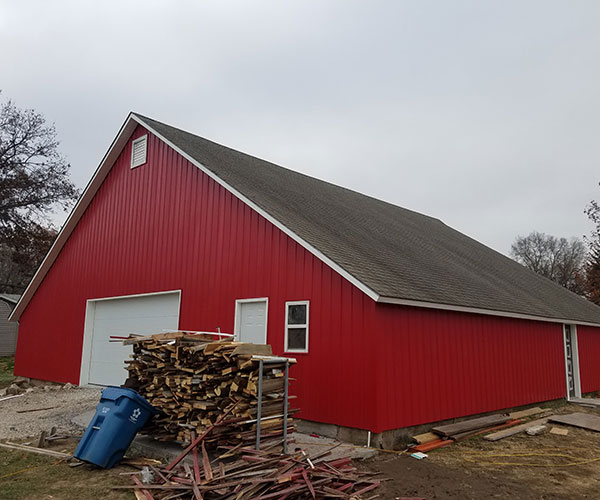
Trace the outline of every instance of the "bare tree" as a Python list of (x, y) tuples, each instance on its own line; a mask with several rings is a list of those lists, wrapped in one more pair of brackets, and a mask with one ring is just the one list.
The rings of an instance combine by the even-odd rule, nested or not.
[(581, 239), (575, 238), (568, 239), (560, 238), (534, 231), (527, 236), (518, 236), (511, 247), (511, 257), (533, 271), (554, 281), (564, 287), (576, 293), (583, 294), (582, 282), (584, 265), (587, 253), (585, 244)]
[(585, 263), (585, 275), (584, 286), (586, 297), (593, 302), (600, 305), (600, 204), (596, 201), (591, 201), (584, 211), (588, 217), (594, 224), (595, 226), (591, 233), (591, 235), (585, 238), (587, 244), (589, 249), (589, 253)]
[(10, 100), (0, 106), (0, 291), (20, 292), (32, 276), (55, 237), (56, 231), (52, 225), (51, 218), (57, 208), (68, 209), (80, 194), (69, 178), (70, 166), (58, 151), (58, 143), (54, 126), (46, 124), (45, 118), (34, 110), (17, 108)]

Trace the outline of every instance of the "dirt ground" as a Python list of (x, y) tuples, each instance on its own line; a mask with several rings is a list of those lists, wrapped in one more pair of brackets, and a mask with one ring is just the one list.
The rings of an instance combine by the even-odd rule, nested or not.
[[(97, 498), (120, 500), (133, 500), (135, 496), (131, 490), (116, 490), (110, 487), (130, 484), (129, 474), (137, 472), (137, 468), (121, 465), (109, 470), (104, 470), (88, 464), (72, 467), (64, 460), (15, 450), (0, 448), (0, 500), (79, 500)], [(77, 438), (64, 441), (57, 441), (48, 448), (57, 451), (72, 453), (77, 445)]]
[(47, 391), (40, 387), (19, 397), (0, 402), (0, 440), (16, 440), (37, 435), (43, 430), (49, 430), (53, 427), (66, 434), (80, 433), (81, 429), (70, 422), (73, 417), (87, 410), (95, 408), (100, 398), (100, 389), (92, 388), (75, 388), (65, 389), (60, 386), (48, 386)]
[[(428, 458), (418, 461), (407, 454), (381, 453), (374, 458), (354, 461), (359, 468), (380, 472), (389, 479), (375, 493), (382, 499), (394, 499), (398, 497), (415, 497), (429, 500), (448, 499), (489, 499), (560, 500), (600, 499), (600, 433), (564, 426), (569, 435), (563, 436), (546, 433), (538, 436), (518, 435), (495, 442), (489, 442), (478, 436), (428, 453)], [(117, 473), (130, 469), (106, 471), (93, 470), (87, 465), (72, 469), (66, 464), (45, 457), (29, 456), (10, 450), (0, 450), (0, 498), (50, 498), (54, 499), (93, 498), (82, 493), (85, 488), (95, 491), (103, 490), (102, 498), (132, 498), (131, 493), (108, 489), (110, 485), (123, 484), (123, 477)], [(0, 440), (26, 441), (25, 437), (39, 435), (40, 431), (55, 426), (62, 432), (79, 436), (83, 429), (74, 427), (70, 420), (76, 414), (95, 407), (99, 398), (99, 389), (53, 389), (28, 393), (22, 397), (0, 402)], [(575, 405), (565, 405), (553, 410), (557, 413), (585, 412), (600, 415), (600, 409), (588, 408)], [(50, 410), (18, 412), (53, 406)], [(74, 449), (75, 439), (70, 445)]]
[[(359, 463), (359, 467), (372, 471), (379, 471), (389, 479), (377, 491), (381, 498), (414, 497), (428, 499), (472, 499), (571, 500), (600, 498), (600, 433), (570, 427), (547, 424), (548, 429), (554, 426), (568, 429), (568, 435), (563, 436), (546, 433), (536, 436), (520, 434), (495, 442), (487, 442), (480, 436), (429, 452), (428, 458), (421, 460), (414, 459), (407, 454), (381, 454), (372, 459)], [(584, 412), (600, 415), (600, 410), (573, 405), (566, 405), (558, 409), (556, 413)]]

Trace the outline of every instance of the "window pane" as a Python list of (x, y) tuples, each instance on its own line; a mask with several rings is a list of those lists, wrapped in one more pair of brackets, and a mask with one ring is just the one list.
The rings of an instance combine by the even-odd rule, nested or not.
[(295, 324), (306, 324), (306, 311), (307, 307), (306, 304), (302, 304), (298, 305), (289, 305), (288, 316), (288, 324), (292, 325)]
[(306, 328), (288, 328), (288, 349), (297, 349), (306, 350)]

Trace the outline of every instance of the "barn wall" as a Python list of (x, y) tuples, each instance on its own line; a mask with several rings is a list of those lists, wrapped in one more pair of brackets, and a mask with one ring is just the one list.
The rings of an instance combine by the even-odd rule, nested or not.
[(397, 306), (383, 305), (377, 306), (378, 320), (378, 410), (377, 427), (379, 431), (490, 411), (558, 398), (565, 397), (565, 382), (562, 325), (557, 324), (437, 310), (403, 307), (400, 314)]
[(579, 360), (581, 389), (582, 393), (592, 392), (600, 390), (600, 329), (587, 326), (577, 326), (577, 336)]
[[(365, 345), (369, 342), (364, 320), (374, 308), (374, 302), (341, 277), (155, 137), (149, 135), (148, 164), (133, 169), (129, 167), (131, 142), (127, 145), (21, 317), (20, 323), (21, 335), (16, 358), (16, 374), (62, 382), (78, 383), (86, 299), (178, 289), (182, 289), (180, 329), (233, 332), (235, 299), (269, 296), (268, 340), (277, 354), (283, 353), (285, 301), (310, 299), (310, 354), (293, 354), (300, 361), (291, 374), (303, 382), (291, 384), (304, 418), (363, 428), (373, 426), (368, 416), (374, 407), (374, 394), (366, 388), (373, 387), (373, 371), (365, 359)], [(132, 138), (145, 134), (145, 129), (138, 128)]]
[[(379, 431), (565, 396), (561, 325), (380, 304), (373, 301), (155, 137), (149, 133), (148, 163), (133, 170), (129, 168), (131, 145), (130, 140), (21, 317), (16, 363), (17, 375), (77, 384), (79, 377), (86, 299), (182, 289), (180, 325), (181, 329), (233, 332), (235, 299), (269, 296), (268, 341), (278, 355), (283, 353), (285, 300), (310, 300), (310, 354), (293, 354), (300, 361), (291, 373), (298, 381), (291, 384), (303, 419)], [(132, 139), (147, 133), (139, 126)]]

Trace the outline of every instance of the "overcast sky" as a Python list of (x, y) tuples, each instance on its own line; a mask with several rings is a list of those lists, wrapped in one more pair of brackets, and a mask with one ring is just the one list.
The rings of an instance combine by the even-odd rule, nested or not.
[(600, 198), (600, 1), (494, 1), (259, 0), (169, 1), (0, 1), (0, 90), (20, 107), (34, 108), (56, 124), (62, 151), (72, 165), (73, 180), (83, 188), (129, 112), (133, 110), (275, 163), (435, 217), (506, 254), (516, 235), (536, 230), (560, 236), (583, 236), (591, 227), (582, 211), (588, 201)]

